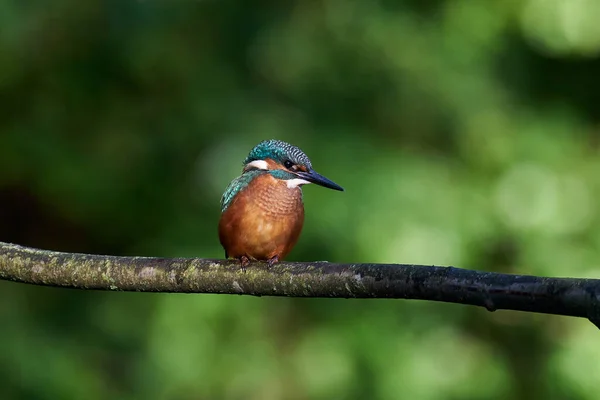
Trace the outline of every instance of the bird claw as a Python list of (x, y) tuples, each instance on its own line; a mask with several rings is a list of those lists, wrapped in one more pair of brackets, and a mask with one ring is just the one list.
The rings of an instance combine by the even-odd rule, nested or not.
[(238, 259), (240, 260), (240, 264), (242, 272), (246, 273), (246, 268), (249, 264), (249, 258), (245, 256), (242, 256)]
[[(241, 256), (240, 258), (239, 256), (240, 265), (242, 272), (246, 272), (246, 269), (250, 262), (250, 261), (249, 257), (245, 256)], [(279, 258), (277, 255), (268, 259), (267, 260), (267, 264), (268, 268), (270, 268), (275, 264), (279, 262)]]
[(276, 255), (271, 258), (267, 260), (268, 269), (269, 268), (270, 268), (275, 264), (279, 262), (279, 257)]

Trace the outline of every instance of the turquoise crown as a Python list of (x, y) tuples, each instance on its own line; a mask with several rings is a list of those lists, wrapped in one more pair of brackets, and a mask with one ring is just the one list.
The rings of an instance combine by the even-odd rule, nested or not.
[(291, 161), (292, 163), (302, 165), (308, 167), (310, 170), (312, 167), (311, 162), (304, 152), (297, 147), (285, 142), (278, 140), (272, 139), (263, 141), (258, 144), (252, 149), (247, 157), (244, 161), (244, 165), (256, 160), (264, 160), (269, 158), (282, 164), (287, 160)]

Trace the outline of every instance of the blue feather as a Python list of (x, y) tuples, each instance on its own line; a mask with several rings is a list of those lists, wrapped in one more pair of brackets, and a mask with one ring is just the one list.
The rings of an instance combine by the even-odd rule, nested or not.
[(312, 169), (311, 162), (304, 152), (297, 147), (283, 141), (271, 139), (272, 140), (266, 140), (261, 142), (253, 148), (244, 162), (244, 165), (256, 160), (264, 160), (269, 158), (282, 164), (284, 161), (289, 160), (296, 164), (302, 165)]
[(221, 199), (221, 209), (223, 213), (229, 206), (235, 197), (239, 193), (248, 186), (251, 181), (258, 176), (268, 172), (268, 171), (257, 170), (253, 170), (245, 173), (235, 179), (229, 184), (224, 193)]

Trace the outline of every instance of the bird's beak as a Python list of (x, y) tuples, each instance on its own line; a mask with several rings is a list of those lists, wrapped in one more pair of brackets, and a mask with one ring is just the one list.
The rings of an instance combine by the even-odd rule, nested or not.
[(327, 178), (321, 175), (315, 171), (311, 169), (305, 173), (304, 171), (296, 172), (296, 175), (300, 178), (312, 183), (328, 188), (340, 191), (344, 191), (343, 188)]

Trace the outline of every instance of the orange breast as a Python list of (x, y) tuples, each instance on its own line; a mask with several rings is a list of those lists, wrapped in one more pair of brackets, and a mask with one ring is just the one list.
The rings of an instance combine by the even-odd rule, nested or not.
[(302, 200), (302, 193), (300, 187), (288, 188), (285, 181), (275, 179), (269, 173), (257, 177), (244, 189), (237, 195), (222, 215), (219, 224), (219, 237), (228, 257), (238, 258), (244, 256), (251, 259), (266, 260), (278, 255), (280, 261), (289, 253), (296, 243), (302, 229), (304, 218), (304, 210)]

